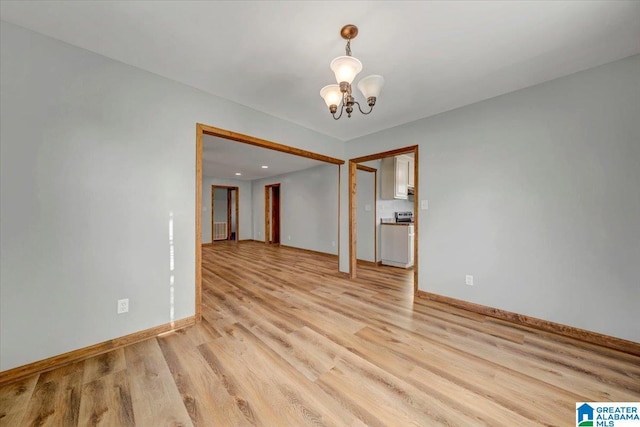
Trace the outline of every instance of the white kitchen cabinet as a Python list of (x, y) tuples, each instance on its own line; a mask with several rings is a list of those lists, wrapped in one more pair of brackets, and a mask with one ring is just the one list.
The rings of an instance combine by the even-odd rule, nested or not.
[(414, 177), (415, 173), (414, 168), (414, 158), (412, 157), (407, 156), (409, 162), (408, 165), (408, 186), (410, 190), (414, 188)]
[(381, 226), (381, 264), (388, 265), (397, 267), (406, 268), (413, 266), (414, 262), (414, 224), (383, 223)]
[(410, 158), (406, 156), (397, 156), (382, 159), (381, 170), (381, 199), (385, 200), (394, 199), (408, 199), (409, 190), (409, 164)]

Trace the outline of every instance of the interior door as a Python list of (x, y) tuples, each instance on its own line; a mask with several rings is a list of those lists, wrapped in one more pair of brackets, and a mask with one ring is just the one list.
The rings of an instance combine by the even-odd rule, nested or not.
[(265, 185), (265, 229), (265, 244), (279, 244), (281, 240), (280, 237), (281, 222), (280, 213), (280, 183), (275, 184)]
[(232, 195), (232, 191), (234, 191), (230, 188), (227, 188), (227, 240), (234, 240), (232, 232), (232, 202), (233, 200)]

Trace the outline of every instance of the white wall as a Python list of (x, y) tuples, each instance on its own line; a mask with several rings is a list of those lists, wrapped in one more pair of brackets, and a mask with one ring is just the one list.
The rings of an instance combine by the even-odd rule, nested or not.
[(327, 164), (304, 170), (274, 177), (253, 181), (253, 227), (255, 240), (264, 241), (264, 189), (265, 185), (280, 183), (281, 215), (281, 244), (289, 246), (332, 254), (337, 254), (338, 228), (338, 165)]
[[(240, 232), (239, 239), (242, 240), (252, 239), (253, 234), (252, 225), (252, 188), (251, 181), (247, 181), (231, 179), (223, 179), (208, 177), (203, 177), (202, 192), (202, 243), (211, 243), (211, 214), (210, 210), (211, 204), (211, 185), (216, 185), (238, 187), (239, 191), (239, 206)], [(226, 190), (223, 190), (225, 194), (224, 199), (225, 209), (220, 218), (226, 218)], [(231, 217), (235, 220), (234, 210)], [(214, 216), (218, 219), (218, 213)], [(217, 206), (213, 207), (217, 210)]]
[[(343, 159), (344, 143), (293, 124), (4, 22), (0, 28), (0, 178), (0, 336), (0, 370), (4, 370), (194, 315), (195, 240), (195, 124), (199, 122)], [(130, 298), (130, 313), (116, 315), (116, 299)], [(169, 264), (171, 245), (175, 262)]]
[[(640, 215), (640, 55), (626, 59), (348, 142), (347, 158), (418, 144), (420, 165), (420, 199), (429, 199), (429, 211), (419, 211), (419, 287), (423, 290), (636, 341), (640, 338)], [(474, 274), (475, 287), (464, 285), (464, 274)], [(347, 228), (346, 211), (341, 217), (341, 225)]]

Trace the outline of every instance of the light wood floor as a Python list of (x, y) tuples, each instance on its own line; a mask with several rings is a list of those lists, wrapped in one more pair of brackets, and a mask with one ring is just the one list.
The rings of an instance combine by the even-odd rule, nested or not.
[(576, 401), (640, 401), (640, 358), (496, 320), (413, 297), (409, 275), (404, 270), (386, 267), (361, 267), (362, 278), (352, 282), (337, 275), (337, 259), (288, 248), (276, 248), (249, 242), (204, 248), (203, 322), (195, 327), (153, 339), (15, 383), (0, 389), (0, 425), (5, 426), (271, 426), (465, 426), (486, 425), (493, 426), (574, 425)]

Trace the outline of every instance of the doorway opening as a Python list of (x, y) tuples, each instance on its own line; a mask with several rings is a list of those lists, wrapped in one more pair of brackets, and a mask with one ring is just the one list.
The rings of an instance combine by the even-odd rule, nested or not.
[(239, 239), (239, 187), (235, 186), (231, 186), (211, 185), (211, 239), (212, 243), (218, 241), (233, 241), (237, 242)]
[(280, 206), (280, 183), (275, 184), (265, 185), (265, 244), (275, 244), (279, 245), (281, 241), (280, 236), (281, 225)]
[[(195, 315), (196, 321), (201, 321), (202, 317), (202, 238), (202, 218), (203, 158), (203, 147), (205, 135), (220, 138), (269, 150), (315, 160), (337, 166), (337, 184), (336, 188), (337, 210), (335, 214), (338, 223), (336, 241), (339, 241), (340, 232), (339, 223), (340, 201), (340, 180), (341, 166), (346, 162), (340, 159), (254, 137), (199, 123), (196, 123), (195, 172), (195, 197), (196, 201), (195, 218)], [(336, 261), (336, 271), (338, 271), (338, 265)], [(237, 238), (239, 241), (239, 234), (236, 234)], [(239, 223), (236, 228), (240, 228)]]
[(357, 228), (356, 235), (358, 236), (356, 254), (358, 263), (377, 264), (377, 259), (378, 245), (376, 219), (377, 219), (377, 194), (378, 172), (376, 168), (357, 163), (358, 198), (357, 196)]
[[(349, 277), (353, 279), (357, 277), (357, 230), (358, 226), (357, 207), (357, 184), (358, 168), (359, 164), (375, 160), (379, 160), (402, 155), (411, 155), (413, 159), (413, 166), (412, 170), (413, 174), (413, 235), (412, 248), (414, 264), (413, 267), (413, 283), (414, 295), (418, 289), (418, 233), (419, 217), (418, 213), (419, 205), (418, 189), (419, 177), (419, 170), (418, 145), (402, 148), (355, 158), (349, 160), (349, 251), (350, 255), (349, 264)], [(407, 191), (405, 183), (405, 192)]]

